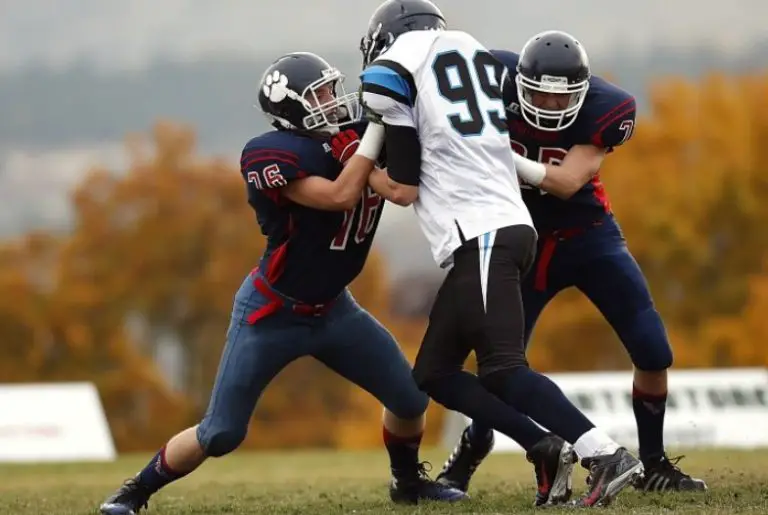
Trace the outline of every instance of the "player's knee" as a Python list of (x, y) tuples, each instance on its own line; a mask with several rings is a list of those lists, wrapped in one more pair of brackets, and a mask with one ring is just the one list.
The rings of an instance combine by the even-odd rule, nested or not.
[(530, 384), (523, 381), (519, 378), (527, 376), (524, 370), (529, 370), (527, 363), (519, 363), (515, 365), (494, 370), (480, 376), (480, 382), (488, 391), (500, 397), (505, 397), (510, 390), (509, 384), (514, 384), (515, 386), (512, 390), (523, 396), (534, 393), (529, 391), (528, 387)]
[(524, 348), (511, 345), (508, 347), (504, 347), (502, 351), (498, 351), (481, 354), (478, 358), (477, 373), (480, 378), (486, 378), (490, 376), (498, 376), (497, 372), (511, 372), (523, 368), (530, 368), (526, 357)]
[(418, 378), (417, 383), (420, 389), (436, 402), (448, 409), (457, 411), (460, 403), (457, 398), (461, 392), (457, 391), (456, 383), (453, 379), (453, 375), (430, 375)]
[(421, 388), (416, 380), (417, 375), (411, 370), (412, 381), (400, 379), (396, 388), (389, 386), (385, 389), (388, 391), (387, 395), (380, 397), (386, 409), (399, 419), (406, 420), (412, 420), (421, 417), (427, 410), (429, 399), (427, 392)]
[(396, 417), (403, 420), (414, 420), (423, 416), (427, 409), (429, 401), (429, 397), (424, 391), (416, 390), (415, 392), (401, 397), (395, 402), (385, 407)]
[(198, 428), (198, 440), (206, 456), (211, 457), (220, 457), (230, 453), (237, 449), (245, 439), (247, 432), (247, 427), (242, 428), (238, 427), (226, 427), (209, 424), (204, 420)]
[(432, 371), (427, 369), (427, 367), (420, 367), (418, 359), (411, 373), (412, 377), (417, 386), (417, 388), (431, 397), (429, 390), (431, 387), (430, 383), (444, 374), (437, 374)]
[(659, 314), (654, 308), (651, 307), (637, 314), (627, 329), (622, 339), (632, 360), (634, 366), (638, 369), (644, 371), (661, 371), (670, 368), (673, 363), (673, 352), (663, 323)]

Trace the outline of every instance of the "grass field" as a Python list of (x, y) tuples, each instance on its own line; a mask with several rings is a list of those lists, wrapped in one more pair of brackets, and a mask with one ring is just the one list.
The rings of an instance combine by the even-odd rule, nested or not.
[[(148, 514), (180, 515), (185, 514), (332, 514), (336, 513), (375, 514), (383, 513), (514, 514), (535, 512), (531, 505), (534, 492), (533, 471), (520, 454), (493, 454), (479, 470), (470, 491), (473, 500), (452, 506), (427, 504), (416, 507), (395, 507), (389, 502), (386, 491), (387, 460), (384, 452), (352, 452), (318, 451), (289, 453), (239, 453), (207, 463), (197, 472), (160, 492), (151, 502)], [(683, 462), (687, 470), (707, 479), (711, 490), (704, 494), (663, 494), (643, 495), (627, 489), (610, 508), (599, 508), (603, 514), (768, 514), (768, 452), (691, 452)], [(11, 515), (46, 514), (67, 515), (96, 513), (98, 505), (122, 480), (140, 470), (149, 456), (124, 456), (118, 462), (107, 464), (30, 465), (0, 465), (0, 513)], [(422, 453), (438, 470), (446, 455), (444, 449)], [(574, 482), (578, 493), (584, 489), (584, 473), (580, 469)]]

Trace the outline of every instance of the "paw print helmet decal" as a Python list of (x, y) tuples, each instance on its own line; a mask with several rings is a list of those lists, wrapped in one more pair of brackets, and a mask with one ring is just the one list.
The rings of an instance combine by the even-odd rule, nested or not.
[(307, 52), (300, 52), (285, 55), (276, 60), (265, 72), (261, 80), (258, 96), (259, 106), (275, 128), (327, 134), (336, 134), (340, 127), (359, 121), (361, 117), (361, 110), (356, 92), (346, 93), (343, 86), (345, 76), (321, 57)]

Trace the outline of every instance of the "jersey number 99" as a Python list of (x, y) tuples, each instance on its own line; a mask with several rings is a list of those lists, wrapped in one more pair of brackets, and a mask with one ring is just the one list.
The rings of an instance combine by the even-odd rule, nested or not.
[[(505, 77), (504, 66), (487, 51), (477, 51), (470, 64), (458, 51), (450, 51), (438, 55), (432, 66), (439, 92), (445, 98), (453, 104), (464, 103), (469, 114), (468, 119), (458, 113), (449, 114), (448, 118), (454, 130), (464, 137), (474, 136), (482, 134), (488, 122), (501, 133), (507, 133), (507, 123), (505, 115), (505, 107), (502, 97), (502, 81)], [(490, 104), (498, 108), (483, 111), (480, 104)]]

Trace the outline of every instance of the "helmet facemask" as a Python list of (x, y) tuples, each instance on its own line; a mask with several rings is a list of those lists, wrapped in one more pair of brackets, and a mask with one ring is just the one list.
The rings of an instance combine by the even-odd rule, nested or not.
[[(539, 80), (535, 80), (518, 73), (516, 77), (516, 87), (523, 117), (527, 123), (540, 130), (552, 132), (566, 129), (574, 123), (580, 110), (584, 104), (589, 86), (589, 78), (576, 83), (570, 83), (566, 77), (559, 77), (543, 74)], [(533, 93), (545, 93), (571, 96), (565, 109), (549, 109), (538, 107), (533, 103)]]
[[(308, 131), (321, 132), (331, 134), (337, 133), (341, 127), (360, 121), (362, 117), (362, 110), (357, 92), (347, 93), (344, 87), (345, 76), (336, 68), (331, 68), (323, 72), (323, 76), (306, 87), (301, 96), (301, 100), (307, 113), (303, 120), (304, 129)], [(329, 85), (332, 96), (331, 100), (323, 101), (318, 92)]]

